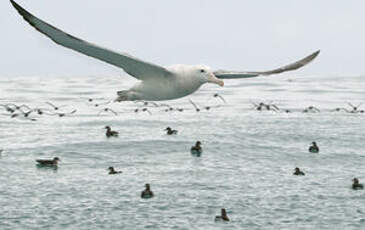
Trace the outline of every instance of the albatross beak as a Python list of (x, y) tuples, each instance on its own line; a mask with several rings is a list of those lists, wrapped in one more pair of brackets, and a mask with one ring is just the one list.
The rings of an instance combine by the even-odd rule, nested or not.
[(224, 85), (224, 84), (223, 80), (219, 79), (212, 73), (210, 73), (208, 80), (209, 83), (214, 83), (220, 85), (222, 88)]

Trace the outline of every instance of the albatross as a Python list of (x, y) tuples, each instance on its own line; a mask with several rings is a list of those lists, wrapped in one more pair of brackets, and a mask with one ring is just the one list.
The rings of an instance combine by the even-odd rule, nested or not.
[(118, 91), (116, 101), (134, 101), (138, 100), (153, 101), (157, 101), (177, 99), (191, 94), (198, 90), (204, 83), (213, 83), (224, 87), (224, 79), (233, 79), (248, 78), (278, 74), (283, 72), (295, 70), (304, 66), (316, 58), (320, 51), (319, 50), (294, 63), (275, 69), (267, 71), (233, 71), (219, 70), (215, 71), (205, 65), (187, 65), (181, 64), (165, 67), (144, 61), (125, 53), (116, 52), (96, 45), (78, 38), (63, 31), (34, 16), (14, 1), (10, 0), (11, 3), (23, 18), (32, 26), (41, 33), (45, 35), (58, 44), (65, 47), (110, 64), (123, 69), (126, 73), (140, 81), (128, 90)]

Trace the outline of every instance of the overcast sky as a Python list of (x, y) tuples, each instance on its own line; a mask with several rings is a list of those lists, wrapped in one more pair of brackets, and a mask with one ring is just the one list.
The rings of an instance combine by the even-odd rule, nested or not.
[[(83, 39), (114, 50), (126, 52), (144, 60), (166, 66), (179, 63), (186, 64), (205, 64), (215, 69), (244, 70), (266, 70), (295, 61), (321, 48), (321, 54), (314, 62), (295, 73), (299, 75), (358, 75), (365, 74), (365, 44), (365, 1), (328, 0), (324, 1), (312, 0), (299, 1), (289, 0), (272, 1), (216, 0), (132, 0), (64, 0), (60, 1), (40, 0), (16, 0), (19, 4), (35, 15), (60, 29)], [(115, 67), (59, 46), (29, 26), (17, 13), (8, 0), (0, 0), (1, 52), (0, 76), (42, 76), (107, 75), (119, 74), (121, 71)]]

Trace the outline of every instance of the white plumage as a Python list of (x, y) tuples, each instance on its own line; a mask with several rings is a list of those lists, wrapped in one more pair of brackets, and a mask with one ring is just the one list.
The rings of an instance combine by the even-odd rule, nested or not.
[(34, 16), (12, 0), (10, 0), (12, 4), (29, 24), (58, 44), (121, 68), (130, 75), (140, 80), (137, 84), (128, 90), (119, 91), (117, 101), (127, 101), (140, 100), (155, 101), (176, 99), (191, 94), (200, 88), (200, 86), (206, 83), (214, 83), (223, 86), (224, 84), (223, 79), (249, 78), (264, 75), (276, 74), (297, 69), (309, 63), (319, 54), (319, 50), (304, 58), (298, 61), (280, 68), (268, 71), (224, 71), (226, 70), (212, 71), (209, 67), (202, 65), (176, 65), (169, 67), (164, 67), (140, 60), (128, 54), (115, 52), (98, 46), (75, 37), (60, 30)]

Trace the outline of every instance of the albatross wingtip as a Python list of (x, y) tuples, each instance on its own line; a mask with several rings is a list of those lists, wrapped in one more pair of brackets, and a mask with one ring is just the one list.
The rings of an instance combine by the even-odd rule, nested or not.
[(314, 59), (316, 57), (320, 54), (321, 50), (320, 49), (316, 51), (309, 56), (313, 56)]
[(17, 3), (15, 1), (11, 0), (10, 1), (10, 2), (13, 6), (24, 19), (30, 23), (29, 18), (33, 17), (32, 16), (32, 15)]
[[(309, 61), (308, 59), (308, 63), (313, 60), (320, 54), (321, 50), (320, 49), (316, 51), (310, 55), (308, 57)], [(304, 61), (306, 59), (305, 57)]]
[(17, 10), (21, 9), (20, 5), (15, 2), (16, 1), (10, 0), (10, 2)]

